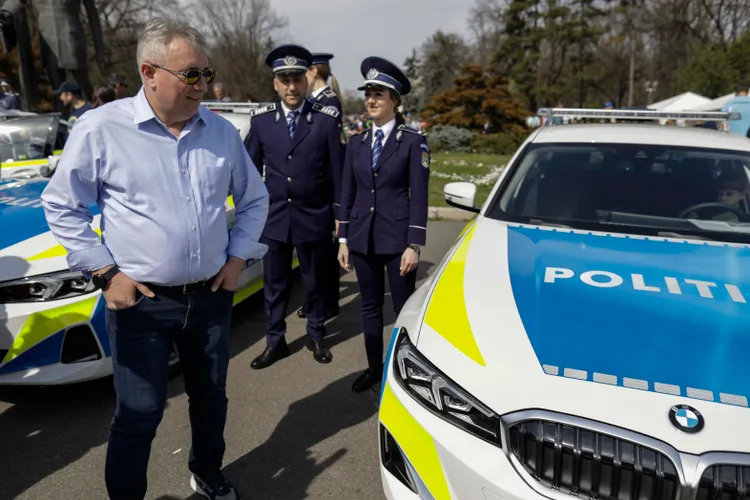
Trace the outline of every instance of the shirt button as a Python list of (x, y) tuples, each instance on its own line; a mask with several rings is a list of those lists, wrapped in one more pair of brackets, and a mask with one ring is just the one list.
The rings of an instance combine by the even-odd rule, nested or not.
[(191, 229), (194, 231), (196, 230), (196, 226), (194, 225), (190, 227), (192, 228)]
[(182, 169), (181, 172), (181, 173), (185, 174), (186, 173), (186, 169)]
[(191, 201), (191, 197), (188, 196), (186, 199), (189, 203)]
[(196, 252), (195, 254), (194, 252), (193, 257), (197, 259), (198, 258), (198, 254)]

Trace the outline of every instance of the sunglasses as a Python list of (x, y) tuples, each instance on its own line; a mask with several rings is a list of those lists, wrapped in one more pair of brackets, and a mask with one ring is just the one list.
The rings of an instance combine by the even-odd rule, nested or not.
[(216, 71), (212, 69), (208, 68), (202, 70), (198, 69), (190, 69), (186, 71), (177, 71), (154, 64), (148, 63), (154, 68), (166, 71), (178, 76), (184, 77), (184, 80), (187, 85), (192, 86), (197, 84), (202, 75), (208, 85), (216, 78)]

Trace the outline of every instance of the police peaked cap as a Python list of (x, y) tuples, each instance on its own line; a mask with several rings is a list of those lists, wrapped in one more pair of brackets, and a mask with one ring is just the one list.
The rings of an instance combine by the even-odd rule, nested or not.
[(275, 74), (306, 72), (311, 64), (312, 58), (312, 54), (306, 49), (298, 45), (289, 44), (278, 47), (270, 51), (266, 57), (265, 64), (271, 68)]
[(334, 55), (329, 53), (312, 53), (312, 64), (329, 64), (330, 60), (334, 58)]
[(364, 84), (357, 89), (361, 91), (373, 86), (385, 87), (393, 90), (402, 96), (408, 94), (411, 90), (411, 84), (407, 76), (393, 63), (385, 59), (373, 56), (365, 59), (361, 65), (361, 73), (365, 80)]

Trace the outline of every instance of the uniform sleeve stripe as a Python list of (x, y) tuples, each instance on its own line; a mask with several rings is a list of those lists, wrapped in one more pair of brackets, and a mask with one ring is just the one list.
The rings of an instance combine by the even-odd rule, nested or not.
[(411, 228), (413, 228), (425, 230), (427, 229), (424, 227), (413, 225), (408, 226)]

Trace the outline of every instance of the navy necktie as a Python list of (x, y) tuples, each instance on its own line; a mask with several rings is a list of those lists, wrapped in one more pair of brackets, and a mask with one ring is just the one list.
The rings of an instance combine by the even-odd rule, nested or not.
[(380, 129), (378, 129), (375, 134), (376, 139), (372, 151), (372, 166), (373, 170), (376, 167), (378, 159), (382, 151), (382, 141), (384, 137), (384, 132)]
[(296, 118), (300, 112), (296, 111), (290, 111), (288, 115), (288, 127), (290, 138), (293, 139), (296, 128)]

